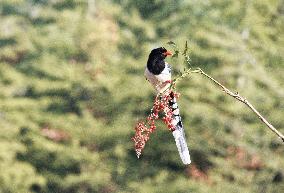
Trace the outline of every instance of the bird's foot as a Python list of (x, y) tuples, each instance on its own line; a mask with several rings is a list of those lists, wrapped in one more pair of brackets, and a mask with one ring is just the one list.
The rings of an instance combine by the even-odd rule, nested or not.
[(168, 81), (164, 81), (163, 84), (171, 84), (172, 82), (172, 80), (166, 80)]

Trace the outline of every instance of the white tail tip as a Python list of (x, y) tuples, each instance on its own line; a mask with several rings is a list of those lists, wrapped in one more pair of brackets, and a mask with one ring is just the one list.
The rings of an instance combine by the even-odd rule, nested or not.
[(175, 139), (176, 145), (181, 159), (183, 163), (183, 164), (188, 165), (191, 163), (190, 155), (189, 152), (186, 141), (183, 134), (178, 130), (174, 130), (176, 131), (173, 131), (173, 135)]
[(183, 164), (188, 165), (192, 162), (191, 161), (189, 151), (184, 151), (180, 154), (182, 154), (181, 157)]

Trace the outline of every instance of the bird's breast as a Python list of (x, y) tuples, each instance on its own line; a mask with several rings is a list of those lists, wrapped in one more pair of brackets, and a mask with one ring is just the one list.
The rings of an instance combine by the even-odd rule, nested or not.
[(146, 66), (145, 72), (144, 74), (146, 78), (158, 92), (164, 92), (170, 85), (169, 83), (165, 83), (170, 80), (171, 80), (171, 73), (165, 68), (160, 74), (156, 75), (155, 75), (149, 71), (147, 67)]

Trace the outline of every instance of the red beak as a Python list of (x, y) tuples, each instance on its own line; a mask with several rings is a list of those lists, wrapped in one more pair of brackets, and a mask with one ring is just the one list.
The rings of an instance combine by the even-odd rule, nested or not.
[(170, 56), (173, 54), (169, 51), (167, 51), (163, 53), (165, 56), (171, 55)]

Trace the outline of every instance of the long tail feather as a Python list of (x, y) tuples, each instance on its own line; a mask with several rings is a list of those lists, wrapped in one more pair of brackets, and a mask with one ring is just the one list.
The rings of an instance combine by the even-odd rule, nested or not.
[(190, 156), (187, 144), (184, 130), (179, 111), (178, 105), (174, 96), (171, 96), (172, 100), (169, 101), (169, 105), (172, 109), (173, 113), (173, 123), (175, 127), (175, 129), (173, 132), (173, 134), (179, 154), (183, 163), (186, 165), (190, 164), (191, 162)]

